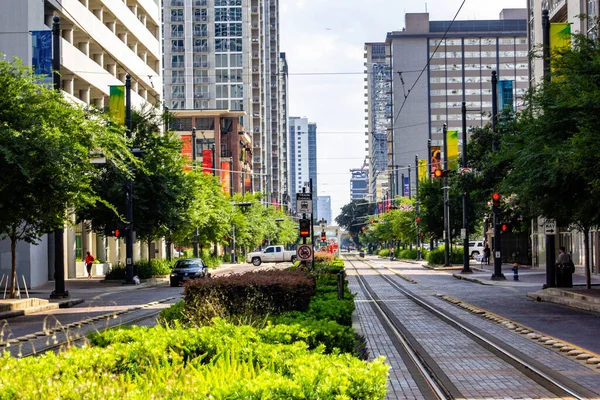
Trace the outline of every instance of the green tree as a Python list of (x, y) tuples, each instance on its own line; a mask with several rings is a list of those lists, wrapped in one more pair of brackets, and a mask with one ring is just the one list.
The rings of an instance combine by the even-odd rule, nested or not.
[(527, 108), (517, 117), (515, 133), (502, 139), (502, 151), (498, 157), (503, 157), (510, 162), (510, 171), (500, 186), (505, 192), (514, 192), (518, 197), (518, 203), (526, 205), (532, 214), (555, 219), (562, 226), (572, 225), (584, 234), (586, 284), (590, 287), (589, 243), (588, 239), (591, 228), (600, 224), (600, 209), (596, 198), (600, 192), (600, 180), (597, 173), (600, 162), (598, 155), (600, 148), (600, 43), (581, 35), (573, 35), (573, 47), (557, 51), (552, 58), (552, 81), (543, 83), (532, 91), (528, 97)]
[(10, 62), (0, 60), (0, 90), (3, 94), (0, 98), (0, 169), (3, 175), (0, 181), (0, 232), (3, 238), (9, 237), (11, 244), (11, 299), (15, 294), (14, 285), (17, 278), (16, 263), (16, 242), (20, 241), (35, 244), (44, 233), (64, 226), (67, 211), (102, 201), (90, 185), (98, 172), (91, 162), (91, 151), (100, 151), (119, 168), (123, 168), (130, 156), (124, 133), (119, 127), (109, 124), (103, 115), (92, 109), (84, 109), (65, 99), (59, 93), (40, 84), (29, 68), (23, 67), (18, 61)]
[(335, 219), (338, 225), (346, 230), (351, 236), (356, 245), (360, 246), (359, 234), (368, 223), (368, 218), (372, 210), (372, 205), (366, 199), (360, 199), (358, 200), (353, 200), (349, 203), (343, 206), (340, 213)]

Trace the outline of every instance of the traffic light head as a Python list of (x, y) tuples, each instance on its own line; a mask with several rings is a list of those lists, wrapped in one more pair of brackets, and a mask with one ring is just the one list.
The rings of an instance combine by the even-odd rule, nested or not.
[(327, 240), (326, 236), (326, 232), (324, 231), (322, 231), (321, 234), (321, 242), (326, 242)]
[(119, 237), (120, 236), (120, 232), (119, 229), (115, 229), (115, 230), (114, 232), (116, 237)]
[(506, 232), (508, 229), (508, 224), (505, 224), (505, 223), (501, 225), (501, 230), (502, 232)]
[(495, 192), (494, 194), (493, 192), (492, 199), (493, 203), (493, 207), (499, 207), (500, 205), (500, 199), (501, 197), (499, 193)]
[(305, 238), (310, 236), (310, 220), (306, 219), (300, 219), (299, 222), (300, 237), (301, 237)]
[(450, 176), (449, 175), (450, 170), (448, 170), (436, 169), (434, 172), (434, 177), (439, 178), (446, 177)]

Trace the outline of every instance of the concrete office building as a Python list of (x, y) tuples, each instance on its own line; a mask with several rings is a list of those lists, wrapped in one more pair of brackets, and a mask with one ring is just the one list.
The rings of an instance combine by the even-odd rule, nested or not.
[[(109, 85), (124, 85), (126, 73), (132, 75), (132, 107), (138, 108), (146, 104), (160, 104), (162, 100), (161, 58), (161, 16), (159, 0), (0, 0), (2, 32), (0, 36), (0, 52), (11, 58), (15, 56), (21, 59), (25, 65), (31, 66), (34, 53), (32, 38), (39, 31), (51, 31), (53, 16), (60, 16), (61, 40), (61, 85), (64, 95), (79, 103), (92, 105), (100, 109), (108, 106)], [(89, 233), (83, 224), (78, 224), (74, 229), (65, 229), (65, 276), (71, 278), (85, 275), (83, 263), (75, 261), (82, 258), (89, 249), (100, 260), (114, 263), (125, 262), (124, 241)], [(24, 275), (29, 286), (37, 286), (54, 278), (54, 249), (52, 239), (45, 235), (37, 246), (18, 242), (17, 253), (19, 282)], [(0, 274), (10, 272), (10, 256), (9, 243), (3, 240), (0, 244)], [(134, 258), (139, 259), (141, 253), (148, 254), (147, 246), (138, 242), (134, 247)], [(164, 249), (161, 243), (152, 243), (156, 256), (161, 256)]]
[(280, 109), (280, 69), (278, 0), (164, 0), (165, 64), (165, 103), (172, 110), (190, 109), (201, 110), (211, 109), (237, 111), (246, 111), (241, 125), (252, 135), (253, 190), (265, 192), (267, 200), (282, 203), (282, 181), (279, 175), (281, 162), (279, 149), (285, 132), (281, 132)]
[(350, 185), (350, 200), (366, 199), (368, 194), (369, 172), (367, 168), (363, 169), (350, 169), (351, 176)]
[(387, 47), (385, 43), (365, 43), (365, 67), (366, 75), (365, 80), (366, 98), (365, 102), (367, 117), (366, 132), (368, 148), (369, 172), (368, 200), (372, 202), (378, 202), (383, 200), (389, 188), (389, 175), (391, 171), (388, 167), (388, 154), (391, 154), (391, 130), (392, 92), (391, 70), (386, 53)]
[(332, 219), (331, 196), (318, 196), (317, 201), (317, 208), (318, 210), (317, 221), (321, 221), (322, 219), (326, 221), (328, 225), (332, 225), (334, 221)]
[(307, 118), (293, 117), (289, 117), (289, 170), (291, 194), (294, 211), (295, 209), (295, 194), (302, 192), (302, 188), (305, 187), (307, 192), (309, 191), (308, 184), (312, 179), (313, 207), (313, 216), (318, 215), (317, 206), (317, 158), (316, 137), (317, 127), (316, 123), (310, 123)]
[[(392, 111), (393, 151), (387, 167), (394, 166), (401, 171), (410, 165), (414, 168), (416, 154), (422, 159), (428, 159), (428, 138), (432, 145), (442, 147), (443, 125), (447, 124), (449, 130), (458, 130), (460, 139), (462, 132), (461, 102), (467, 102), (467, 127), (481, 126), (488, 122), (492, 107), (491, 90), (491, 71), (497, 71), (498, 79), (513, 81), (513, 106), (517, 109), (521, 104), (521, 98), (528, 89), (529, 72), (526, 9), (510, 9), (501, 11), (499, 20), (439, 21), (430, 21), (428, 13), (406, 14), (406, 29), (388, 33), (386, 43), (389, 48), (391, 69), (393, 73), (393, 107)], [(394, 191), (397, 196), (400, 190), (396, 187)], [(446, 40), (441, 40), (447, 30)]]

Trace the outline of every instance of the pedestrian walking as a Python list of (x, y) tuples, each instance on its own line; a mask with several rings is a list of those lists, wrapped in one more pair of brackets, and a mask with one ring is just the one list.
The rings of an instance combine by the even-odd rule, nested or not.
[(488, 244), (487, 243), (483, 251), (484, 253), (484, 262), (486, 265), (490, 265), (491, 250), (490, 249)]
[(88, 280), (91, 279), (92, 279), (92, 265), (95, 260), (94, 256), (88, 251), (87, 251), (85, 259), (85, 263), (88, 275)]

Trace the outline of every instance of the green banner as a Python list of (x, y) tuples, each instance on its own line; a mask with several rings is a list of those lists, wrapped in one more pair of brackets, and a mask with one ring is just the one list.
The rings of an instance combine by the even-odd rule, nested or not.
[(111, 117), (121, 124), (125, 124), (125, 85), (117, 85), (115, 86), (110, 86), (110, 94), (109, 105), (110, 113)]
[(446, 155), (448, 162), (448, 168), (451, 170), (458, 170), (458, 130), (447, 130), (447, 134), (448, 154)]

